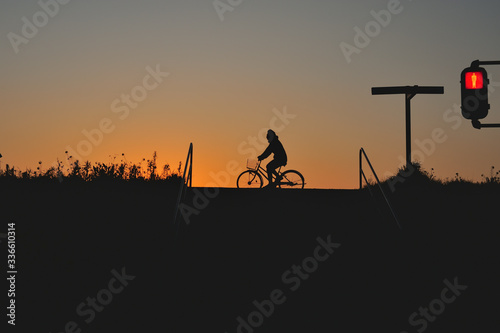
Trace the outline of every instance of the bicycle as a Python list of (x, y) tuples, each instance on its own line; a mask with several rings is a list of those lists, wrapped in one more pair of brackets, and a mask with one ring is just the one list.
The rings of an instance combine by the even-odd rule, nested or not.
[[(263, 177), (270, 182), (267, 176), (267, 172), (261, 165), (261, 161), (258, 161), (257, 166), (249, 160), (247, 163), (247, 167), (249, 170), (244, 171), (238, 176), (237, 181), (237, 188), (262, 188), (263, 182)], [(276, 185), (280, 188), (292, 188), (303, 189), (305, 184), (304, 179), (301, 173), (295, 170), (288, 170), (281, 173), (281, 165), (277, 171), (278, 175)]]

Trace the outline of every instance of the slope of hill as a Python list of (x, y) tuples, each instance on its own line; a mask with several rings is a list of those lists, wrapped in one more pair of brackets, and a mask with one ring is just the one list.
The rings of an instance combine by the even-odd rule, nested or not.
[[(207, 189), (193, 189), (183, 202), (198, 211), (191, 215), (188, 224), (180, 216), (177, 237), (172, 223), (177, 189), (145, 184), (54, 184), (50, 186), (6, 185), (0, 189), (4, 232), (7, 222), (15, 222), (17, 227), (17, 311), (18, 329), (34, 329), (50, 332), (81, 332), (138, 331), (165, 329), (174, 332), (267, 332), (290, 331), (325, 332), (359, 332), (378, 329), (389, 332), (440, 332), (444, 331), (469, 332), (494, 324), (499, 307), (492, 295), (498, 276), (499, 232), (496, 208), (500, 193), (482, 188), (402, 188), (390, 196), (402, 229), (398, 227), (380, 197), (371, 198), (366, 190), (259, 190), (217, 189), (218, 194), (201, 203), (195, 193)], [(0, 246), (5, 255), (6, 247), (4, 241)]]

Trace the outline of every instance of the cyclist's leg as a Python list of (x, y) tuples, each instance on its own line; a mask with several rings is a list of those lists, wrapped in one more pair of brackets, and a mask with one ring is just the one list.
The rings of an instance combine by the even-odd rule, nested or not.
[[(282, 169), (280, 168), (286, 166), (287, 162), (285, 161), (280, 160), (276, 160), (277, 164), (277, 166), (276, 168), (280, 167), (279, 171), (280, 170)], [(274, 173), (276, 177), (276, 182), (277, 182), (281, 181), (282, 177), (280, 173), (279, 172), (275, 170)]]
[(280, 165), (279, 169), (276, 171), (275, 169), (276, 182), (280, 182), (283, 178), (281, 174), (281, 167), (284, 165)]
[(274, 173), (276, 182), (280, 181), (282, 177), (281, 176), (280, 171), (281, 173), (281, 167), (284, 165), (280, 165), (275, 171), (274, 169)]
[(269, 183), (273, 183), (273, 174), (277, 174), (276, 173), (275, 169), (279, 167), (280, 166), (279, 162), (273, 159), (273, 160), (268, 163), (266, 167), (268, 176)]
[(274, 173), (276, 181), (276, 182), (280, 181), (282, 177), (281, 176), (276, 170), (276, 169), (286, 165), (286, 162), (284, 162), (277, 160), (273, 159), (272, 161), (268, 163), (267, 167), (268, 177), (271, 183), (273, 178), (271, 178)]

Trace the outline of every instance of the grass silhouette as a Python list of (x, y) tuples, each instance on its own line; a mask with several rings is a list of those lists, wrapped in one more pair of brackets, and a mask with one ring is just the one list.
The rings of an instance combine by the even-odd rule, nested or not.
[[(410, 189), (457, 188), (490, 188), (498, 189), (500, 186), (500, 171), (496, 171), (494, 166), (491, 167), (490, 176), (481, 175), (482, 180), (477, 182), (464, 178), (457, 172), (453, 178), (440, 179), (435, 176), (433, 167), (430, 172), (426, 170), (417, 162), (413, 162), (410, 166), (406, 166), (399, 168), (394, 176), (392, 176), (380, 181), (383, 188), (390, 192), (394, 192), (400, 189)], [(376, 186), (377, 184), (373, 179), (369, 178), (368, 181), (370, 186)], [(366, 184), (362, 187), (367, 188)]]
[(55, 181), (72, 181), (89, 182), (105, 180), (120, 181), (124, 181), (173, 182), (178, 183), (182, 177), (181, 172), (182, 162), (179, 162), (178, 168), (173, 170), (169, 164), (164, 164), (160, 170), (157, 164), (157, 154), (155, 150), (151, 159), (143, 159), (138, 163), (133, 163), (128, 161), (122, 152), (120, 162), (116, 161), (116, 155), (112, 157), (111, 161), (107, 163), (101, 162), (80, 161), (75, 159), (66, 152), (66, 159), (65, 164), (57, 158), (56, 165), (44, 170), (42, 161), (39, 160), (37, 170), (27, 169), (24, 172), (6, 163), (5, 168), (0, 168), (0, 180), (4, 181), (9, 180), (32, 181), (42, 180)]
[[(172, 182), (178, 184), (182, 178), (182, 161), (175, 170), (168, 163), (159, 168), (157, 164), (157, 153), (154, 151), (151, 159), (144, 158), (138, 163), (129, 162), (123, 152), (120, 156), (120, 162), (115, 161), (118, 155), (110, 156), (111, 161), (107, 163), (101, 162), (80, 161), (68, 155), (66, 150), (66, 162), (57, 159), (56, 165), (44, 170), (42, 161), (39, 161), (36, 170), (28, 169), (22, 171), (6, 163), (5, 168), (0, 167), (0, 181), (14, 180), (33, 181), (41, 180), (58, 181), (78, 181), (88, 182), (105, 180), (110, 181), (122, 181)], [(405, 166), (398, 169), (395, 175), (381, 181), (381, 185), (391, 193), (399, 189), (444, 187), (483, 188), (493, 188), (497, 189), (500, 185), (500, 170), (496, 171), (494, 166), (491, 167), (490, 175), (481, 175), (482, 180), (477, 182), (464, 178), (457, 173), (453, 178), (438, 179), (435, 175), (432, 167), (430, 172), (426, 170), (417, 162), (413, 162), (409, 167)], [(369, 186), (377, 186), (376, 182), (372, 178), (368, 178)], [(364, 189), (368, 186), (364, 184)]]

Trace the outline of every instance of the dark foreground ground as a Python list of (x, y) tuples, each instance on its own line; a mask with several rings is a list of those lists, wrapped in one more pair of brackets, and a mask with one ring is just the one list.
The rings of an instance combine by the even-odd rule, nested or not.
[[(278, 190), (274, 191), (223, 189), (207, 202), (196, 200), (200, 213), (191, 215), (189, 226), (180, 215), (177, 238), (172, 224), (177, 188), (167, 189), (151, 185), (75, 185), (62, 183), (52, 186), (6, 185), (0, 188), (0, 233), (6, 232), (8, 222), (16, 222), (16, 327), (6, 326), (7, 284), (2, 283), (1, 319), (9, 331), (32, 332), (336, 332), (495, 332), (500, 325), (499, 277), (500, 233), (498, 213), (500, 192), (466, 188), (400, 189), (390, 196), (402, 227), (401, 231), (379, 197), (373, 199), (366, 190)], [(5, 239), (0, 239), (2, 281), (5, 281), (7, 248)], [(186, 205), (194, 206), (192, 193), (186, 197)]]

